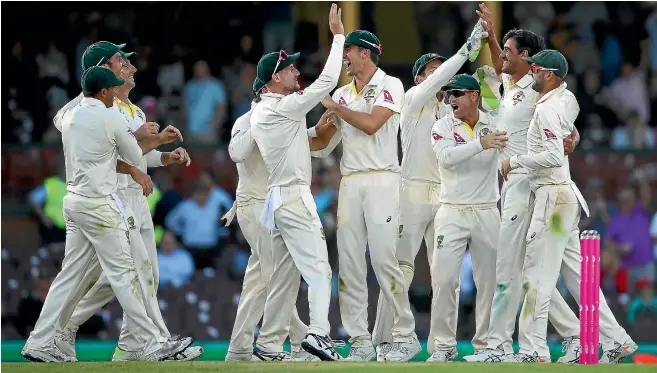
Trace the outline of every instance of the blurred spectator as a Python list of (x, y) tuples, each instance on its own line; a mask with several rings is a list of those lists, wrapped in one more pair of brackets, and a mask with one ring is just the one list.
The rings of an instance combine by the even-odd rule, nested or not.
[(268, 2), (267, 17), (267, 21), (263, 30), (263, 40), (265, 53), (276, 51), (283, 49), (287, 51), (293, 51), (295, 40), (295, 26), (293, 22), (293, 2), (275, 1), (277, 2)]
[(158, 107), (158, 103), (156, 98), (152, 96), (144, 96), (138, 105), (142, 110), (146, 117), (146, 122), (158, 122), (159, 120)]
[(635, 191), (631, 188), (625, 188), (618, 194), (619, 204), (619, 212), (613, 216), (609, 224), (606, 236), (607, 246), (621, 259), (622, 267), (628, 270), (630, 278), (630, 289), (632, 289), (637, 280), (641, 278), (647, 278), (654, 282), (655, 276), (654, 254), (649, 230), (650, 222), (650, 216), (647, 210), (650, 204), (650, 186), (642, 178), (638, 178), (640, 194), (640, 201), (636, 200)]
[(194, 274), (195, 268), (194, 260), (188, 251), (181, 247), (175, 238), (173, 233), (166, 231), (163, 235), (162, 241), (158, 253), (158, 263), (160, 271), (159, 287), (170, 285), (176, 287), (180, 287), (188, 283)]
[(594, 24), (593, 28), (597, 47), (600, 51), (600, 64), (602, 79), (602, 85), (606, 87), (612, 84), (620, 75), (620, 70), (623, 60), (623, 55), (620, 43), (617, 37), (613, 33), (610, 26), (605, 22), (599, 21)]
[(611, 140), (611, 148), (619, 150), (646, 149), (655, 149), (655, 141), (652, 128), (645, 124), (636, 113), (632, 113), (627, 120), (625, 124), (617, 127), (612, 131)]
[(222, 200), (218, 198), (212, 198), (210, 187), (205, 183), (199, 181), (194, 186), (192, 198), (179, 203), (169, 214), (165, 220), (166, 227), (180, 237), (184, 245), (191, 253), (198, 270), (209, 267), (215, 268), (214, 262), (220, 251), (220, 218), (222, 214)]
[(185, 109), (187, 116), (187, 135), (190, 140), (200, 143), (207, 144), (215, 144), (217, 143), (226, 118), (227, 104), (226, 91), (222, 83), (211, 75), (210, 69), (206, 61), (200, 60), (194, 66), (194, 78), (185, 84), (184, 99)]
[(650, 65), (652, 69), (657, 69), (657, 7), (655, 7), (647, 19), (645, 23), (645, 28), (649, 35), (650, 39), (650, 50), (651, 56), (650, 61)]
[(655, 213), (652, 218), (652, 220), (650, 230), (650, 234), (652, 239), (655, 258), (657, 258), (657, 213)]
[(233, 121), (235, 120), (250, 110), (253, 97), (252, 87), (256, 74), (256, 66), (250, 63), (242, 64), (239, 80), (234, 82), (231, 88), (231, 101), (233, 108), (231, 117)]
[(42, 243), (47, 246), (53, 251), (61, 249), (66, 237), (66, 222), (63, 215), (63, 200), (67, 192), (65, 162), (61, 159), (53, 163), (56, 170), (54, 175), (46, 178), (42, 184), (30, 192), (28, 196), (29, 204), (39, 220), (40, 224)]
[(582, 209), (582, 216), (580, 220), (580, 230), (595, 230), (599, 232), (602, 237), (606, 237), (606, 231), (611, 219), (611, 216), (615, 215), (615, 210), (613, 204), (605, 199), (603, 192), (603, 182), (599, 179), (595, 178), (587, 181), (584, 191), (585, 198), (588, 203), (590, 213), (588, 218)]
[(43, 53), (38, 54), (36, 57), (37, 64), (39, 68), (39, 78), (43, 79), (48, 78), (55, 78), (65, 85), (69, 83), (69, 76), (68, 63), (66, 57), (57, 47), (54, 41), (51, 41), (48, 45), (47, 50)]
[(654, 295), (653, 286), (651, 280), (643, 278), (637, 281), (636, 287), (639, 294), (635, 296), (635, 297), (631, 303), (627, 315), (627, 320), (628, 324), (632, 324), (634, 321), (643, 316), (652, 317), (657, 317), (657, 296)]
[(517, 23), (516, 28), (531, 30), (538, 35), (544, 38), (547, 38), (547, 33), (550, 23), (554, 20), (555, 14), (555, 9), (551, 2), (545, 1), (537, 1), (535, 2), (519, 2), (514, 7), (514, 16)]
[(625, 62), (622, 67), (621, 72), (621, 77), (614, 81), (610, 87), (606, 99), (607, 105), (613, 109), (621, 120), (626, 120), (634, 113), (638, 114), (641, 124), (646, 125), (650, 123), (650, 103), (648, 95), (648, 90), (645, 78), (635, 71), (631, 63)]

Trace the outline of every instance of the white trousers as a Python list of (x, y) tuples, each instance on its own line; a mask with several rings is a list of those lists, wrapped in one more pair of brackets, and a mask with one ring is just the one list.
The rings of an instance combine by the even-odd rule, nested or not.
[[(522, 294), (521, 289), (521, 279), (525, 254), (526, 237), (531, 218), (530, 201), (531, 191), (527, 175), (523, 173), (511, 173), (502, 188), (501, 199), (502, 210), (500, 230), (497, 253), (496, 270), (496, 281), (497, 285), (492, 307), (488, 348), (495, 349), (502, 346), (506, 354), (514, 354), (512, 337), (515, 327), (516, 318)], [(549, 313), (549, 319), (559, 334), (564, 337), (579, 336), (579, 320), (559, 292), (555, 287), (552, 294)]]
[[(398, 241), (396, 255), (400, 268), (404, 275), (407, 288), (411, 285), (414, 275), (414, 262), (424, 239), (427, 249), (427, 260), (431, 266), (434, 238), (434, 219), (439, 206), (440, 188), (440, 183), (403, 180), (402, 185), (400, 209), (400, 225), (401, 233)], [(392, 328), (394, 324), (394, 309), (392, 304), (388, 302), (382, 291), (379, 293), (375, 324), (372, 335), (374, 344), (379, 345), (383, 343), (392, 343)], [(433, 345), (431, 333), (428, 342)]]
[[(142, 284), (142, 291), (147, 294), (146, 303), (146, 311), (160, 331), (161, 335), (167, 338), (171, 336), (164, 322), (156, 295), (159, 282), (159, 272), (153, 222), (150, 210), (146, 199), (140, 190), (132, 189), (127, 189), (123, 191), (128, 205), (134, 213), (134, 223), (143, 243), (132, 245), (132, 254), (137, 269), (140, 273), (140, 278), (145, 278), (146, 282)], [(59, 325), (66, 331), (77, 331), (79, 327), (115, 297), (106, 275), (102, 273), (99, 280), (88, 291), (77, 306), (71, 318), (65, 326)], [(144, 346), (144, 339), (136, 333), (131, 325), (131, 321), (124, 312), (122, 325), (118, 345), (123, 351), (140, 351)]]
[(69, 320), (74, 310), (86, 292), (94, 286), (102, 272), (106, 275), (108, 281), (121, 306), (133, 325), (135, 332), (143, 341), (143, 349), (146, 354), (156, 351), (167, 338), (162, 336), (161, 332), (145, 309), (146, 298), (150, 298), (151, 294), (145, 293), (142, 283), (147, 283), (150, 278), (143, 278), (132, 255), (137, 250), (145, 251), (142, 240), (135, 224), (135, 216), (132, 210), (125, 202), (125, 198), (118, 193), (114, 197), (88, 198), (68, 193), (63, 202), (64, 215), (67, 221), (67, 231), (65, 255), (61, 271), (51, 285), (38, 321), (26, 344), (35, 349), (53, 342), (58, 327)]
[[(581, 211), (581, 206), (573, 189), (574, 185), (561, 185), (559, 186), (545, 186), (538, 189), (533, 193), (533, 206), (530, 226), (526, 237), (527, 241), (522, 284), (524, 299), (520, 317), (519, 352), (531, 355), (535, 353), (543, 357), (550, 357), (546, 339), (548, 312), (559, 274), (563, 277), (565, 285), (579, 303), (580, 295), (580, 247), (578, 223)], [(601, 292), (599, 308), (600, 322), (600, 332), (605, 338), (602, 344), (607, 346), (615, 340), (622, 343), (630, 339), (625, 330), (619, 325), (608, 306)]]
[(394, 320), (391, 330), (394, 341), (415, 339), (415, 321), (409, 302), (407, 282), (397, 260), (397, 243), (401, 229), (399, 220), (400, 184), (399, 173), (385, 172), (351, 174), (342, 178), (339, 192), (337, 238), (339, 261), (339, 286), (340, 312), (344, 328), (353, 341), (372, 340), (368, 327), (368, 306), (366, 247), (369, 246), (371, 264), (380, 287), (382, 297), (394, 308)]
[(309, 286), (308, 297), (310, 312), (310, 324), (307, 332), (327, 337), (331, 331), (328, 316), (331, 293), (331, 269), (329, 263), (325, 236), (309, 186), (300, 185), (280, 188), (282, 205), (274, 211), (274, 222), (277, 230), (273, 232), (272, 253), (274, 269), (270, 279), (262, 326), (256, 344), (259, 348), (272, 352), (279, 352), (283, 350), (281, 336), (287, 336), (294, 311), (299, 290), (301, 275)]
[[(272, 246), (272, 232), (260, 225), (260, 218), (263, 208), (263, 202), (256, 202), (237, 206), (237, 218), (242, 232), (251, 248), (251, 252), (244, 277), (242, 290), (228, 350), (233, 353), (249, 353), (253, 350), (254, 330), (263, 316), (270, 280), (274, 270)], [(299, 350), (307, 331), (307, 326), (301, 321), (295, 307), (294, 309), (289, 327), (291, 347), (293, 351)], [(281, 345), (288, 335), (284, 334), (275, 338), (275, 345)], [(293, 298), (281, 301), (295, 302), (297, 297)], [(292, 271), (293, 276), (299, 277), (298, 271)], [(276, 298), (272, 302), (280, 302)], [(273, 316), (270, 320), (277, 320)]]
[(474, 280), (477, 292), (475, 310), (476, 330), (472, 343), (475, 349), (481, 349), (487, 346), (490, 313), (495, 287), (495, 268), (490, 264), (495, 263), (500, 221), (499, 211), (495, 205), (487, 206), (461, 206), (441, 204), (435, 219), (435, 239), (433, 257), (431, 265), (433, 296), (432, 305), (436, 304), (431, 313), (431, 326), (434, 343), (432, 353), (436, 350), (446, 350), (456, 347), (456, 329), (458, 314), (458, 296), (460, 288), (460, 274), (463, 257), (468, 246), (471, 254)]

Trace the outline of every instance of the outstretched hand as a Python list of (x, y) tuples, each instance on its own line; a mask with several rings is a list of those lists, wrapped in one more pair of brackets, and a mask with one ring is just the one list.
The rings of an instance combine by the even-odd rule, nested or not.
[(333, 3), (329, 15), (329, 24), (330, 30), (333, 35), (344, 34), (344, 28), (341, 17), (341, 9), (336, 5), (338, 4)]

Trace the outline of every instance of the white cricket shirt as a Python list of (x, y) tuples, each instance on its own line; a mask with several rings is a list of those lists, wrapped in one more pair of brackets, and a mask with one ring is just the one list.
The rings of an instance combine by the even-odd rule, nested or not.
[(395, 112), (382, 127), (372, 136), (368, 135), (340, 118), (336, 124), (340, 130), (335, 136), (341, 136), (343, 144), (343, 153), (340, 166), (342, 175), (348, 175), (355, 172), (374, 171), (385, 171), (400, 172), (400, 167), (397, 152), (397, 134), (399, 130), (400, 116), (404, 98), (404, 88), (400, 80), (387, 74), (382, 69), (377, 69), (370, 81), (360, 92), (356, 91), (354, 82), (339, 88), (333, 94), (334, 101), (355, 111), (369, 113), (374, 106), (383, 106)]
[(236, 202), (239, 204), (248, 202), (253, 200), (260, 201), (264, 201), (267, 194), (267, 186), (268, 172), (260, 152), (251, 133), (251, 126), (250, 122), (252, 109), (236, 120), (231, 132), (231, 138), (228, 149), (230, 157), (236, 164), (238, 175), (238, 184), (236, 192)]
[(260, 151), (269, 175), (268, 182), (268, 189), (277, 186), (310, 185), (312, 173), (308, 135), (306, 124), (306, 114), (316, 106), (337, 84), (341, 70), (345, 36), (339, 34), (334, 36), (330, 53), (324, 68), (318, 79), (305, 90), (287, 95), (272, 93), (261, 94), (261, 100), (252, 111), (250, 120), (251, 126), (251, 133)]
[(61, 121), (62, 129), (62, 139), (65, 157), (67, 190), (73, 193), (91, 198), (108, 196), (116, 191), (118, 187), (118, 175), (116, 171), (116, 166), (119, 155), (127, 163), (134, 166), (139, 165), (142, 159), (142, 151), (133, 135), (126, 127), (125, 121), (121, 115), (113, 109), (108, 109), (101, 101), (94, 98), (84, 98), (79, 105), (64, 114)]
[[(565, 92), (567, 87), (563, 84), (558, 88), (551, 91), (537, 101), (536, 109), (527, 134), (527, 143), (528, 153), (514, 156), (510, 158), (510, 165), (512, 169), (523, 168), (529, 171), (528, 179), (533, 190), (543, 185), (564, 185), (572, 183), (567, 157), (564, 155), (563, 140), (569, 129), (572, 129), (572, 124), (577, 115), (574, 111), (575, 107), (572, 103), (572, 96)], [(578, 105), (575, 109), (579, 111)]]
[(438, 161), (442, 182), (440, 198), (440, 202), (445, 204), (462, 205), (496, 204), (499, 198), (498, 175), (497, 161), (498, 153), (496, 149), (483, 150), (480, 138), (491, 132), (497, 131), (495, 119), (489, 114), (479, 111), (479, 120), (473, 128), (451, 115), (445, 117), (436, 122), (432, 129), (431, 138), (434, 153)]
[[(146, 121), (145, 113), (138, 107), (130, 102), (125, 103), (119, 99), (115, 97), (113, 108), (119, 112), (125, 119), (128, 130), (134, 132), (138, 130)], [(162, 153), (156, 150), (152, 150), (143, 157), (142, 161), (138, 167), (143, 173), (147, 172), (148, 167), (156, 167), (163, 166), (161, 159)], [(142, 191), (144, 189), (127, 174), (119, 174), (119, 189), (122, 190), (128, 188)]]
[[(504, 92), (498, 110), (497, 120), (498, 130), (507, 132), (508, 139), (506, 147), (501, 150), (499, 162), (510, 158), (514, 155), (527, 154), (527, 132), (532, 119), (538, 98), (538, 93), (531, 88), (533, 81), (532, 75), (528, 74), (523, 77), (517, 82), (512, 82), (510, 74), (501, 74), (504, 87)], [(521, 172), (527, 171), (517, 170)]]
[(441, 183), (438, 162), (427, 161), (435, 158), (429, 135), (435, 122), (450, 113), (452, 107), (437, 99), (436, 95), (440, 90), (458, 71), (467, 60), (466, 56), (456, 54), (442, 64), (428, 77), (421, 83), (411, 88), (406, 92), (400, 118), (401, 140), (403, 155), (401, 167), (402, 177), (407, 180)]

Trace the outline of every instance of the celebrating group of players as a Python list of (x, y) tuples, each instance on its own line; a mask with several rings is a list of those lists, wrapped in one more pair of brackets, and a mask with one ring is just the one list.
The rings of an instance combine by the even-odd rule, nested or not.
[[(401, 81), (377, 67), (383, 46), (373, 33), (357, 29), (345, 36), (340, 9), (333, 3), (329, 16), (329, 27), (334, 36), (329, 56), (318, 79), (302, 91), (294, 64), (300, 55), (283, 51), (266, 54), (258, 62), (252, 109), (235, 122), (229, 147), (230, 156), (237, 164), (239, 180), (235, 205), (225, 217), (227, 225), (236, 217), (252, 249), (226, 360), (305, 361), (409, 361), (421, 351), (407, 292), (422, 239), (427, 244), (433, 292), (428, 362), (449, 362), (457, 356), (456, 335), (460, 267), (467, 246), (471, 252), (477, 292), (475, 354), (463, 358), (470, 362), (550, 362), (546, 338), (548, 317), (564, 339), (565, 355), (558, 361), (570, 364), (579, 361), (579, 321), (555, 287), (560, 273), (573, 296), (579, 301), (579, 216), (586, 203), (570, 177), (568, 155), (580, 140), (574, 124), (580, 108), (563, 81), (569, 67), (561, 52), (546, 49), (542, 38), (527, 30), (512, 30), (504, 36), (502, 49), (497, 40), (490, 11), (482, 4), (477, 12), (480, 19), (462, 48), (449, 59), (433, 53), (422, 55), (413, 66), (414, 87), (405, 92)], [(53, 283), (39, 319), (22, 353), (33, 361), (75, 361), (75, 333), (80, 324), (116, 295), (125, 313), (121, 336), (113, 360), (192, 360), (203, 352), (189, 337), (172, 336), (164, 324), (157, 302), (158, 272), (152, 222), (144, 197), (153, 188), (145, 168), (191, 161), (182, 147), (166, 154), (153, 149), (183, 138), (171, 125), (161, 132), (126, 97), (133, 86), (135, 70), (121, 46), (101, 41), (89, 47), (84, 56), (83, 93), (59, 112), (54, 123), (62, 131), (69, 192), (63, 203), (67, 226), (66, 255), (62, 270)], [(339, 299), (342, 322), (352, 344), (347, 358), (335, 351), (338, 342), (331, 340), (328, 316), (331, 293), (331, 273), (324, 233), (311, 192), (311, 157), (326, 157), (343, 141), (338, 209)], [(601, 296), (600, 327), (604, 363), (617, 363), (638, 347), (617, 322)], [(381, 290), (373, 333), (368, 332), (366, 246)], [(310, 324), (306, 326), (298, 317), (295, 306), (302, 275), (309, 287)], [(494, 66), (478, 69), (475, 75), (456, 74), (466, 61), (473, 62), (487, 43)], [(306, 115), (320, 102), (326, 109), (317, 125), (307, 130)], [(511, 342), (517, 310), (522, 301), (517, 355)], [(343, 63), (352, 82), (329, 94), (337, 85)], [(397, 132), (401, 129), (403, 155), (401, 167), (397, 157)], [(498, 173), (503, 176), (500, 217)], [(254, 348), (254, 331), (262, 318), (262, 324)], [(284, 351), (283, 344), (289, 335), (292, 351)]]

